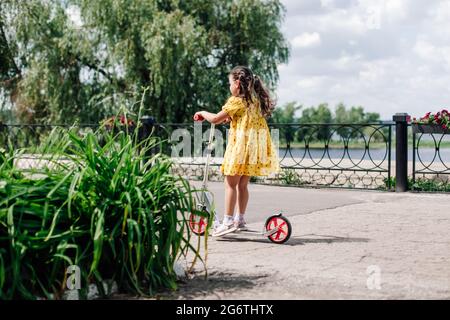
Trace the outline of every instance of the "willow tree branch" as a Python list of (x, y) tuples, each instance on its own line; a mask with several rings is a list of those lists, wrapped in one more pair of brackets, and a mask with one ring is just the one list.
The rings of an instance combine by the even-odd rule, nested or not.
[(12, 51), (7, 39), (4, 29), (3, 19), (0, 11), (0, 40), (4, 43), (7, 50), (7, 54), (9, 59), (11, 62), (15, 72), (21, 79), (22, 75), (21, 70), (20, 70), (15, 61), (13, 56)]
[[(115, 80), (113, 76), (97, 65), (79, 57), (80, 56), (76, 56), (76, 60), (83, 65), (102, 74), (105, 78), (109, 80), (111, 84), (114, 84)], [(116, 82), (121, 89), (125, 90), (126, 86), (125, 82), (121, 81), (116, 81)]]

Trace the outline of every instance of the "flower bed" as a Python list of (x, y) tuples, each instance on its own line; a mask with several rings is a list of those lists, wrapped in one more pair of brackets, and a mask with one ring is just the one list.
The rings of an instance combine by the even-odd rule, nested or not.
[(444, 109), (436, 113), (427, 112), (424, 116), (418, 119), (414, 117), (411, 122), (413, 131), (415, 133), (437, 133), (450, 134), (450, 113), (445, 109)]

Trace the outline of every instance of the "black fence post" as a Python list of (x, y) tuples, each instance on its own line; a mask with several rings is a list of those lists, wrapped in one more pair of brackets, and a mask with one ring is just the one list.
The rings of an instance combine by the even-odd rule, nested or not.
[(393, 116), (393, 120), (396, 124), (396, 168), (395, 173), (396, 184), (395, 192), (406, 192), (408, 189), (408, 138), (407, 134), (408, 124), (408, 119), (409, 117), (407, 113), (397, 113)]
[(153, 127), (155, 123), (156, 122), (154, 118), (150, 116), (142, 116), (140, 120), (142, 124), (142, 130), (140, 133), (140, 139), (142, 140), (147, 138), (151, 133)]

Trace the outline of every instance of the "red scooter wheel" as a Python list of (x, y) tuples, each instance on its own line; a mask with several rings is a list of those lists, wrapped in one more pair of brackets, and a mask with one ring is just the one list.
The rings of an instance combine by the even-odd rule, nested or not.
[(292, 228), (290, 223), (288, 219), (280, 214), (276, 215), (273, 215), (266, 220), (265, 227), (265, 231), (269, 232), (275, 229), (279, 230), (268, 236), (269, 240), (275, 243), (280, 244), (284, 243), (289, 240), (292, 232)]
[(207, 225), (207, 218), (193, 213), (191, 213), (189, 219), (189, 226), (191, 231), (195, 234), (199, 236), (203, 236), (205, 233)]

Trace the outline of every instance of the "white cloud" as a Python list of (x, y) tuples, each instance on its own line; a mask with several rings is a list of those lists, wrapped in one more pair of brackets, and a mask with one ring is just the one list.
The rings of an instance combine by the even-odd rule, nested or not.
[(363, 105), (367, 111), (380, 113), (383, 119), (390, 120), (395, 112), (408, 112), (414, 116), (421, 115), (428, 110), (432, 111), (437, 106), (450, 108), (450, 1), (446, 0), (328, 0), (324, 1), (300, 0), (282, 0), (288, 10), (284, 27), (285, 36), (290, 39), (293, 49), (289, 63), (280, 68), (280, 81), (277, 93), (279, 105), (291, 101), (297, 101), (307, 106), (316, 105), (322, 102), (329, 102), (332, 107), (341, 101), (348, 105)]
[(450, 71), (450, 46), (440, 46), (438, 47), (427, 41), (423, 39), (418, 39), (418, 40), (413, 49), (414, 53), (415, 53), (422, 59), (427, 62), (436, 64), (440, 65)]
[(335, 1), (331, 0), (320, 0), (321, 6), (324, 7), (331, 7), (333, 6), (333, 2)]
[(362, 34), (369, 30), (365, 20), (365, 16), (352, 13), (344, 9), (336, 9), (327, 14), (318, 17), (310, 24), (322, 33), (328, 33), (333, 30), (336, 31), (341, 31), (345, 32), (349, 34)]
[(327, 77), (321, 76), (317, 76), (313, 77), (303, 78), (297, 81), (297, 86), (303, 89), (316, 89), (320, 88), (323, 83), (325, 82), (326, 78)]
[(423, 40), (418, 40), (413, 49), (414, 52), (421, 58), (425, 60), (434, 60), (436, 49), (433, 45)]
[(294, 48), (302, 48), (315, 47), (321, 44), (321, 39), (320, 34), (316, 32), (310, 33), (305, 32), (300, 35), (295, 37), (291, 42)]
[[(385, 61), (376, 61), (372, 62), (364, 62), (362, 69), (359, 73), (359, 79), (362, 83), (366, 85), (373, 86), (382, 81), (386, 79), (387, 72), (386, 68), (389, 63)], [(392, 68), (392, 63), (390, 65)]]
[(437, 23), (448, 23), (450, 20), (450, 2), (448, 1), (442, 1), (431, 10), (431, 14)]
[(346, 70), (353, 67), (358, 64), (361, 60), (362, 58), (361, 54), (356, 54), (350, 55), (344, 52), (343, 53), (338, 59), (337, 59), (332, 62), (333, 65), (336, 70)]

